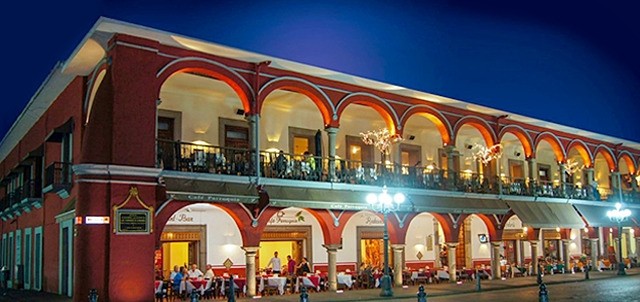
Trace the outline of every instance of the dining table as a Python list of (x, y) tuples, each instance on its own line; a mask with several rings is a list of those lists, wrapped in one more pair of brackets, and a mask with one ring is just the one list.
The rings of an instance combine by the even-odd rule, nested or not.
[[(260, 279), (258, 291), (261, 292), (267, 287), (273, 287), (277, 288), (280, 295), (284, 295), (284, 289), (286, 285), (287, 278), (286, 277), (274, 276), (262, 276), (258, 279)], [(265, 280), (266, 278), (266, 282), (265, 284)]]
[(154, 293), (161, 293), (162, 291), (163, 281), (161, 280), (155, 280), (154, 285)]
[(351, 274), (347, 274), (341, 273), (337, 275), (337, 283), (345, 285), (348, 288), (352, 288), (353, 284), (353, 277)]
[(320, 291), (320, 285), (321, 277), (316, 275), (309, 275), (305, 276), (299, 276), (297, 279), (295, 292), (299, 292), (300, 285), (309, 288), (313, 288), (317, 291)]

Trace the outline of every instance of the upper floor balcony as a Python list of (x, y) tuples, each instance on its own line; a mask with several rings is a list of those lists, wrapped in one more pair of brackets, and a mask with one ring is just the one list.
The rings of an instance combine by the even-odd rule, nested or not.
[(53, 192), (57, 194), (62, 198), (68, 197), (73, 183), (73, 172), (71, 163), (59, 162), (54, 162), (45, 168), (44, 177), (44, 187), (42, 190), (43, 193)]
[(15, 216), (19, 216), (24, 212), (30, 212), (33, 207), (40, 208), (42, 204), (42, 189), (41, 182), (37, 180), (27, 180), (20, 186), (9, 192), (0, 201), (0, 218), (6, 220)]
[[(238, 96), (233, 88), (223, 81), (190, 73), (176, 73), (167, 79), (161, 89), (157, 115), (157, 165), (168, 170), (287, 179), (303, 181), (395, 186), (431, 190), (592, 200), (604, 200), (610, 198), (637, 199), (639, 176), (633, 154), (613, 151), (605, 145), (593, 147), (578, 139), (562, 140), (551, 131), (530, 130), (504, 121), (505, 116), (490, 117), (490, 111), (481, 115), (467, 116), (434, 107), (427, 103), (415, 105), (408, 110), (397, 110), (393, 101), (364, 93), (350, 93), (336, 105), (323, 101), (316, 91), (306, 91), (302, 87), (277, 89), (267, 94), (259, 104), (259, 116), (246, 113), (250, 106)], [(389, 129), (392, 134), (401, 134), (402, 140), (392, 145), (388, 154), (383, 154), (373, 146), (363, 142), (361, 133), (382, 128)], [(501, 145), (501, 156), (483, 162), (477, 156), (477, 151)]]

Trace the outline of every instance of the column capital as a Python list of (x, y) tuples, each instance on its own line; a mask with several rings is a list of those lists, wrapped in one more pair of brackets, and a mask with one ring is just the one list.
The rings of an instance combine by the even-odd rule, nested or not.
[(329, 252), (337, 252), (337, 250), (342, 249), (342, 244), (323, 244), (322, 246)]
[(614, 171), (609, 174), (614, 175), (616, 176), (620, 175), (620, 172), (618, 171)]
[(561, 240), (564, 244), (568, 244), (573, 240), (569, 239), (561, 239)]
[(246, 252), (244, 253), (248, 255), (252, 254), (256, 254), (260, 248), (259, 246), (244, 246), (240, 248)]
[(538, 245), (540, 241), (538, 240), (526, 240), (532, 245)]
[(324, 129), (327, 133), (332, 134), (336, 134), (339, 130), (339, 128), (337, 127), (329, 126)]
[(456, 248), (459, 244), (459, 242), (455, 242), (451, 243), (447, 242), (448, 243), (445, 243), (448, 248)]
[(259, 114), (253, 113), (249, 113), (249, 114), (245, 116), (245, 120), (247, 120), (249, 122), (256, 122), (259, 118), (260, 117)]
[(599, 238), (588, 238), (589, 241), (594, 242), (598, 242)]
[(390, 245), (393, 250), (399, 250), (403, 249), (406, 245), (404, 244), (392, 244)]
[(528, 162), (536, 162), (536, 158), (533, 156), (529, 157), (528, 156), (525, 160)]
[(500, 241), (491, 241), (490, 243), (492, 247), (500, 247), (500, 245), (504, 242)]

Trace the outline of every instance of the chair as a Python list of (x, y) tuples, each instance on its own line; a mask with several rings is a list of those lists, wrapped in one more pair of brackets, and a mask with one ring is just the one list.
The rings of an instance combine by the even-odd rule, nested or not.
[(366, 288), (364, 289), (370, 288), (374, 285), (373, 284), (371, 281), (371, 276), (365, 272), (363, 273), (361, 273), (359, 277), (360, 277), (359, 287), (362, 288)]
[(155, 292), (155, 297), (156, 301), (164, 301), (165, 297), (166, 298), (168, 302), (169, 294), (169, 282), (162, 282), (161, 286)]

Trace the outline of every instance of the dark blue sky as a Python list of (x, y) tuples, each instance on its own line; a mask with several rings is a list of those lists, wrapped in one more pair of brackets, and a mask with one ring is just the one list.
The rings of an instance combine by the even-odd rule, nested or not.
[(239, 48), (453, 98), (582, 129), (640, 142), (640, 128), (637, 119), (640, 115), (640, 20), (637, 16), (638, 7), (628, 5), (560, 4), (549, 1), (432, 1), (426, 4), (421, 1), (324, 1), (320, 4), (306, 4), (301, 1), (129, 1), (88, 1), (13, 2), (11, 9), (4, 9), (0, 14), (4, 43), (0, 49), (3, 60), (0, 136), (4, 135), (56, 62), (67, 58), (99, 16), (106, 16)]

